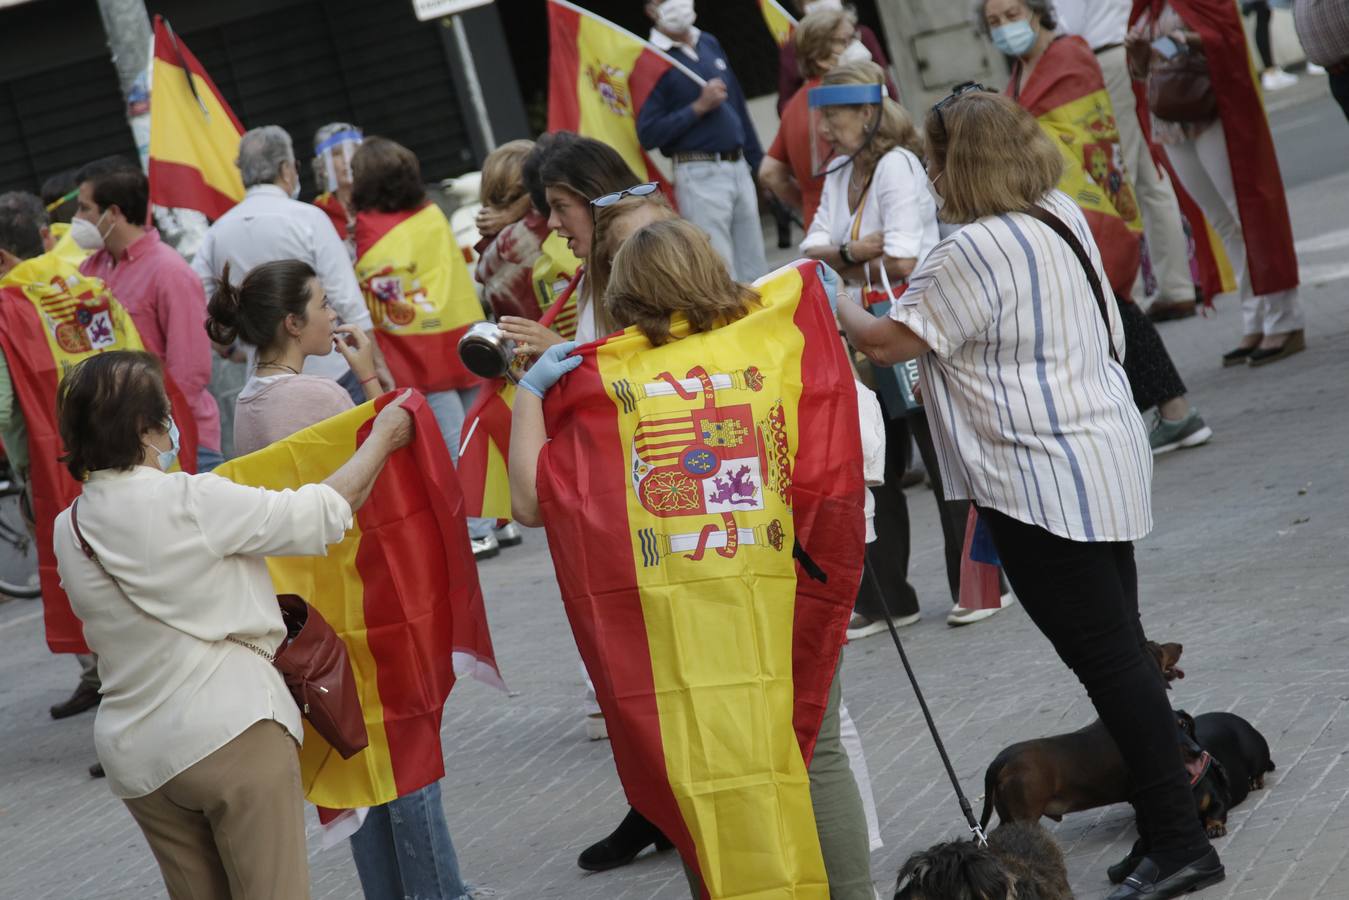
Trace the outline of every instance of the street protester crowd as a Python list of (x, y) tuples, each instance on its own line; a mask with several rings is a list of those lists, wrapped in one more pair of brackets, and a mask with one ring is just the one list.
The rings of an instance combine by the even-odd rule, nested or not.
[[(839, 0), (810, 0), (781, 53), (780, 129), (764, 151), (721, 44), (698, 26), (693, 0), (649, 0), (650, 42), (704, 80), (667, 70), (640, 108), (637, 136), (673, 163), (672, 186), (639, 175), (613, 146), (567, 131), (498, 146), (483, 163), (473, 275), (409, 148), (338, 121), (313, 136), (314, 203), (300, 202), (305, 167), (284, 129), (265, 125), (243, 134), (236, 157), (246, 196), (212, 224), (190, 263), (161, 239), (150, 218), (147, 176), (129, 161), (103, 158), (48, 182), (44, 195), (0, 194), (0, 436), (12, 470), (34, 484), (34, 511), (87, 644), (76, 691), (50, 713), (62, 719), (97, 707), (95, 767), (142, 829), (172, 898), (309, 897), (300, 768), (303, 714), (271, 660), (296, 632), (279, 610), (266, 556), (324, 556), (348, 534), (391, 457), (418, 439), (408, 407), (421, 394), (456, 464), (486, 384), (448, 346), (412, 355), (397, 334), (412, 322), (493, 320), (516, 354), (506, 465), (513, 522), (469, 510), (471, 555), (484, 560), (525, 539), (520, 526), (546, 526), (565, 600), (621, 587), (561, 562), (580, 520), (562, 498), (607, 495), (581, 445), (600, 403), (631, 410), (660, 397), (707, 403), (690, 450), (667, 465), (651, 455), (679, 426), (646, 419), (613, 488), (638, 492), (627, 508), (724, 518), (689, 535), (652, 533), (648, 564), (672, 572), (707, 553), (725, 583), (742, 580), (731, 567), (783, 539), (782, 521), (737, 527), (738, 510), (768, 508), (772, 472), (792, 480), (781, 492), (796, 596), (832, 602), (809, 651), (829, 662), (813, 685), (812, 723), (772, 733), (802, 740), (793, 771), (819, 843), (779, 872), (781, 895), (873, 899), (870, 853), (881, 840), (858, 730), (847, 710), (840, 677), (842, 645), (921, 617), (908, 571), (911, 535), (904, 489), (916, 446), (940, 511), (952, 626), (971, 625), (1018, 602), (1084, 686), (1126, 765), (1140, 837), (1111, 875), (1111, 899), (1175, 897), (1223, 879), (1176, 749), (1176, 724), (1142, 626), (1133, 543), (1150, 533), (1153, 458), (1212, 438), (1156, 325), (1213, 305), (1240, 305), (1242, 326), (1216, 365), (1263, 367), (1297, 355), (1307, 343), (1287, 201), (1237, 5), (1224, 0), (977, 0), (974, 22), (1011, 64), (1005, 87), (965, 83), (926, 110), (905, 105), (876, 37)], [(606, 639), (572, 615), (587, 670), (587, 734), (611, 737), (631, 809), (613, 809), (616, 830), (581, 851), (578, 865), (595, 871), (624, 866), (649, 847), (680, 849), (693, 896), (730, 896), (737, 845), (680, 804), (629, 778), (640, 755)], [(361, 811), (349, 844), (366, 898), (490, 896), (461, 873), (436, 780)], [(232, 455), (254, 454), (373, 400), (368, 432), (324, 481), (278, 491), (210, 475)], [(1349, 104), (1349, 3), (1298, 0), (1299, 26), (1341, 105)], [(897, 897), (1032, 897), (1001, 869), (984, 893), (961, 893), (950, 868), (907, 865)], [(805, 226), (798, 264), (769, 273), (760, 210), (768, 194)], [(795, 366), (800, 427), (727, 405)], [(990, 544), (1000, 571), (983, 599), (967, 583), (971, 542)], [(731, 373), (728, 348), (794, 346), (783, 361)], [(224, 417), (211, 386), (226, 361), (247, 367), (248, 379)], [(82, 486), (71, 509), (42, 502), (40, 481), (69, 476)], [(754, 454), (732, 452), (764, 421), (796, 436)], [(112, 299), (63, 319), (54, 305), (84, 294)], [(36, 388), (55, 355), (63, 376), (54, 393)], [(843, 457), (818, 463), (805, 446), (815, 439)]]

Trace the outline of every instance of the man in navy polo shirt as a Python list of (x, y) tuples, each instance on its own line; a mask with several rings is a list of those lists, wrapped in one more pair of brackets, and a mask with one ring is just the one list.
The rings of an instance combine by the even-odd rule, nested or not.
[(649, 41), (707, 81), (701, 87), (684, 72), (672, 68), (662, 76), (641, 108), (637, 128), (642, 145), (648, 149), (658, 148), (674, 161), (676, 197), (681, 215), (705, 230), (738, 281), (750, 282), (767, 271), (756, 188), (750, 173), (756, 170), (764, 154), (749, 116), (744, 95), (716, 37), (694, 27), (695, 16), (693, 0), (648, 0), (645, 10), (655, 24)]

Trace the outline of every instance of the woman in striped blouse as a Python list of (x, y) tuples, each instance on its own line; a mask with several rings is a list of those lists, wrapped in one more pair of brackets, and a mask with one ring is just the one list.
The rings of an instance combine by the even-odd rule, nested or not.
[(1062, 167), (1061, 155), (1030, 114), (1006, 98), (966, 87), (936, 105), (926, 119), (929, 173), (943, 220), (964, 225), (926, 256), (888, 319), (875, 319), (852, 301), (840, 299), (839, 314), (853, 344), (881, 364), (919, 358), (924, 400), (949, 497), (972, 499), (991, 532), (1009, 581), (1031, 618), (1082, 682), (1127, 763), (1141, 838), (1130, 858), (1111, 872), (1122, 884), (1108, 899), (1171, 897), (1221, 880), (1224, 868), (1202, 831), (1178, 749), (1177, 729), (1155, 661), (1147, 658), (1139, 615), (1133, 542), (1151, 530), (1149, 441), (1121, 364), (1125, 341), (1117, 307), (1100, 290), (1109, 283), (1095, 242), (1075, 201), (1055, 189)]

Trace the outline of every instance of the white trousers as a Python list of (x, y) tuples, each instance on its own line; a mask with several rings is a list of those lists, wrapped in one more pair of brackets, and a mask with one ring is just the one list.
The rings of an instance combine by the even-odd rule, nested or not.
[[(1194, 287), (1189, 262), (1189, 252), (1178, 201), (1168, 175), (1155, 164), (1138, 118), (1131, 78), (1128, 72), (1125, 49), (1121, 46), (1097, 54), (1113, 109), (1120, 137), (1121, 153), (1143, 217), (1149, 255), (1158, 284), (1159, 296), (1162, 300), (1181, 301), (1194, 300)], [(1141, 271), (1133, 292), (1135, 299), (1143, 299), (1142, 276)]]
[(767, 273), (767, 266), (756, 190), (747, 161), (742, 159), (734, 162), (706, 161), (679, 163), (675, 165), (675, 189), (680, 215), (707, 232), (714, 249), (722, 256), (735, 280), (748, 283)]
[(1278, 335), (1303, 328), (1303, 313), (1297, 288), (1260, 296), (1255, 295), (1247, 273), (1247, 247), (1244, 239), (1224, 130), (1221, 123), (1216, 121), (1195, 139), (1165, 147), (1167, 155), (1185, 189), (1200, 207), (1223, 244), (1235, 275), (1241, 300), (1244, 335)]

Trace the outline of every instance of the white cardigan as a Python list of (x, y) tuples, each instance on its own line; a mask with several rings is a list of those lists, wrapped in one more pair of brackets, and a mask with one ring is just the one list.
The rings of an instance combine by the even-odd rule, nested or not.
[(274, 666), (247, 648), (224, 639), (232, 634), (273, 652), (286, 634), (264, 556), (321, 555), (352, 526), (350, 504), (332, 488), (318, 483), (280, 492), (242, 486), (213, 475), (170, 474), (138, 465), (129, 471), (104, 470), (91, 473), (79, 502), (79, 524), (84, 537), (130, 597), (130, 603), (76, 541), (68, 509), (58, 516), (53, 535), (60, 577), (98, 662), (103, 694), (94, 729), (96, 749), (114, 795), (124, 798), (144, 796), (230, 741), (259, 720), (276, 719), (300, 742), (302, 734), (299, 712)]

